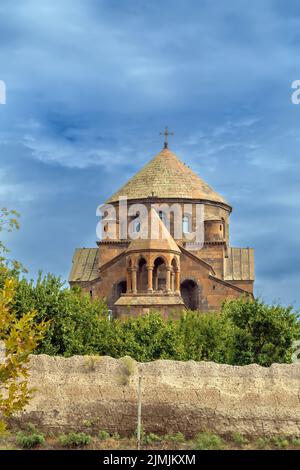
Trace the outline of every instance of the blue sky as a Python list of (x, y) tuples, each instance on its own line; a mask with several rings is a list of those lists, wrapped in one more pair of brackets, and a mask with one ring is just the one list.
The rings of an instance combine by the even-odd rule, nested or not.
[(162, 143), (159, 133), (167, 124), (175, 133), (170, 147), (173, 151), (231, 203), (234, 209), (231, 218), (231, 245), (236, 246), (253, 246), (256, 251), (256, 293), (269, 302), (278, 301), (300, 307), (300, 260), (299, 237), (300, 174), (299, 155), (300, 131), (300, 107), (291, 103), (291, 82), (300, 78), (300, 3), (296, 1), (263, 0), (214, 2), (210, 0), (96, 0), (32, 0), (22, 1), (0, 0), (0, 78), (7, 84), (7, 105), (0, 105), (0, 205), (17, 209), (21, 214), (21, 230), (6, 239), (13, 255), (24, 263), (34, 278), (39, 269), (67, 277), (74, 247), (95, 246), (96, 206), (102, 202), (160, 150)]

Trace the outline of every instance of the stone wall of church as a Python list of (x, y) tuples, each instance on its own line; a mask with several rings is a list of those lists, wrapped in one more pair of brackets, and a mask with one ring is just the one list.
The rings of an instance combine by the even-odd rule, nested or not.
[[(204, 220), (208, 222), (205, 225), (205, 240), (208, 241), (225, 240), (228, 244), (229, 238), (229, 211), (219, 204), (207, 203), (204, 206)], [(149, 198), (149, 200), (142, 200), (138, 202), (144, 205), (147, 209), (149, 213), (151, 206), (157, 206), (158, 212), (161, 208), (162, 212), (168, 213), (168, 207), (170, 210), (169, 214), (170, 232), (174, 238), (174, 210), (171, 210), (173, 205), (179, 205), (181, 209), (181, 214), (184, 215), (185, 205), (192, 205), (193, 209), (193, 212), (191, 224), (191, 231), (196, 231), (197, 222), (196, 219), (196, 206), (195, 201), (183, 200), (181, 199), (169, 201)], [(127, 219), (127, 228), (133, 219), (132, 213), (134, 213), (133, 209), (137, 210), (136, 202), (133, 204), (128, 200), (128, 211), (131, 215)], [(116, 212), (116, 218), (119, 224), (120, 220), (119, 208), (117, 204), (114, 204)], [(223, 228), (220, 231), (220, 221)], [(180, 240), (185, 240), (184, 234)]]
[(229, 300), (237, 298), (241, 296), (241, 292), (229, 286), (225, 283), (219, 283), (209, 277), (209, 269), (203, 266), (188, 256), (184, 254), (181, 257), (181, 284), (186, 280), (194, 281), (198, 286), (198, 305), (197, 310), (204, 311), (219, 311), (224, 300), (227, 299)]
[(106, 298), (109, 308), (112, 309), (115, 302), (120, 296), (121, 292), (124, 292), (126, 279), (126, 259), (127, 258), (123, 257), (107, 268), (101, 275), (99, 282), (95, 284), (94, 293), (97, 297)]
[[(53, 432), (85, 431), (89, 433), (97, 433), (101, 430), (132, 436), (136, 428), (137, 416), (137, 389), (138, 377), (142, 376), (142, 424), (146, 432), (161, 434), (179, 431), (190, 437), (201, 431), (208, 431), (223, 435), (236, 432), (250, 436), (269, 435), (300, 436), (300, 402), (299, 398), (300, 364), (284, 365), (273, 365), (269, 368), (253, 365), (240, 367), (193, 361), (186, 362), (166, 361), (162, 360), (143, 364), (132, 361), (129, 368), (125, 361), (104, 357), (75, 356), (71, 358), (40, 356), (31, 356), (30, 366), (31, 372), (30, 385), (36, 389), (34, 396), (24, 411), (12, 420), (23, 428), (31, 422), (40, 430), (48, 433)], [(86, 427), (87, 420), (91, 426)]]

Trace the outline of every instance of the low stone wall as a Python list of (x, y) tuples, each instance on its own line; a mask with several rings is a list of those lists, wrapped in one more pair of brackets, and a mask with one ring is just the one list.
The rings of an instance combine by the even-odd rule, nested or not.
[(240, 367), (204, 362), (181, 362), (161, 360), (149, 363), (137, 363), (129, 358), (117, 360), (109, 357), (87, 357), (75, 356), (71, 358), (40, 356), (31, 356), (31, 386), (37, 388), (34, 397), (26, 409), (14, 420), (19, 426), (34, 422), (40, 430), (59, 432), (86, 430), (91, 433), (105, 430), (123, 435), (132, 435), (136, 428), (138, 375), (142, 376), (142, 420), (145, 431), (161, 434), (180, 431), (189, 437), (201, 431), (211, 431), (223, 435), (234, 432), (239, 432), (246, 435), (273, 435), (300, 436), (300, 364), (282, 365), (274, 364), (269, 369), (254, 365)]

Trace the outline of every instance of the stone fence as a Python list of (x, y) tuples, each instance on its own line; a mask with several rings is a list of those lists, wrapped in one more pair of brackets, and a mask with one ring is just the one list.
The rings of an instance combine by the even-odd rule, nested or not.
[(34, 423), (39, 430), (50, 432), (86, 431), (91, 433), (103, 430), (110, 432), (117, 432), (122, 435), (132, 435), (136, 429), (137, 415), (137, 391), (138, 377), (142, 375), (142, 423), (145, 431), (160, 434), (182, 431), (188, 438), (201, 431), (209, 431), (224, 435), (235, 432), (253, 436), (270, 435), (300, 436), (300, 364), (283, 365), (275, 364), (268, 368), (252, 365), (242, 367), (225, 365), (208, 362), (182, 362), (162, 360), (148, 363), (138, 363), (129, 358), (115, 359), (108, 357), (75, 356), (71, 358), (41, 356), (31, 356), (30, 366), (31, 370), (30, 385), (36, 389), (34, 396), (27, 409), (12, 420), (17, 424), (23, 426), (27, 423)]

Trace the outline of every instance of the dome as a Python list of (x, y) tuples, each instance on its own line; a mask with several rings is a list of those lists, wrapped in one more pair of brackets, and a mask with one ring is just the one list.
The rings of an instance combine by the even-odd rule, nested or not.
[(151, 197), (166, 199), (192, 199), (220, 203), (230, 207), (226, 200), (216, 192), (187, 166), (181, 161), (166, 147), (160, 152), (137, 173), (107, 201), (107, 203), (118, 202), (119, 196), (126, 196), (130, 200), (139, 200)]

